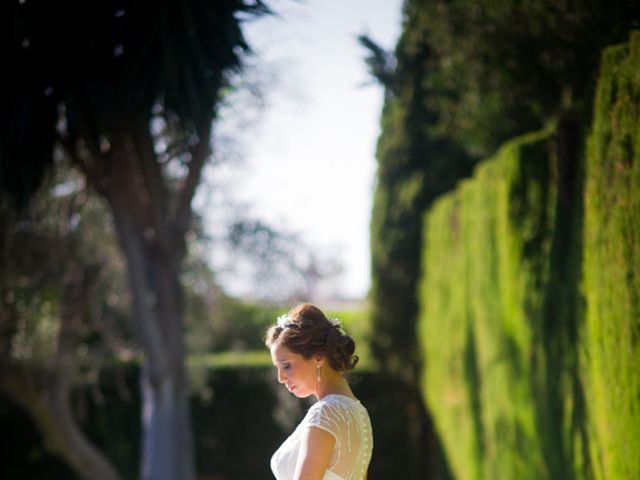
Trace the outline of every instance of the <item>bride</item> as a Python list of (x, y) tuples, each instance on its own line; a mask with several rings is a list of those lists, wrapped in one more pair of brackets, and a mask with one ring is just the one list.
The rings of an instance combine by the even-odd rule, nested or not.
[(313, 395), (318, 400), (308, 411), (303, 420), (273, 455), (271, 462), (271, 468), (277, 480), (361, 480), (366, 478), (373, 445), (371, 424), (367, 410), (353, 394), (343, 374), (353, 369), (358, 360), (353, 339), (345, 334), (338, 320), (328, 320), (321, 310), (310, 304), (301, 304), (279, 318), (276, 324), (267, 331), (266, 344), (270, 350), (273, 363), (277, 369), (278, 381), (300, 399)]

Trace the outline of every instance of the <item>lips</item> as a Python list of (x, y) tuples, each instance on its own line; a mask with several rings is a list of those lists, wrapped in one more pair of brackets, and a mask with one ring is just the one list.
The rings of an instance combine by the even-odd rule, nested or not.
[(293, 393), (293, 392), (296, 387), (295, 385), (293, 386), (291, 386), (287, 385), (287, 390), (288, 388), (289, 392)]

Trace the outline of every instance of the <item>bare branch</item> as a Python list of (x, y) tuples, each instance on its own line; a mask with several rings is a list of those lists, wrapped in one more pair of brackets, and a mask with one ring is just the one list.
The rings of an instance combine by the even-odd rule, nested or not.
[(150, 132), (148, 118), (144, 117), (135, 121), (132, 130), (134, 133), (134, 142), (141, 168), (142, 175), (145, 183), (149, 198), (149, 204), (151, 219), (157, 240), (167, 253), (171, 247), (167, 233), (167, 221), (166, 214), (168, 201), (167, 192), (161, 170), (156, 157)]
[(208, 127), (201, 135), (198, 143), (195, 147), (191, 149), (191, 160), (188, 173), (182, 188), (178, 193), (173, 218), (171, 224), (174, 229), (174, 236), (181, 240), (188, 229), (192, 214), (191, 203), (197, 187), (199, 184), (204, 166), (211, 153), (210, 146), (211, 131)]
[(65, 459), (82, 479), (119, 480), (119, 476), (115, 468), (88, 439), (78, 426), (71, 408), (70, 394), (74, 369), (74, 354), (77, 344), (77, 335), (81, 322), (87, 299), (86, 273), (80, 265), (71, 261), (65, 281), (61, 312), (61, 326), (58, 337), (58, 347), (55, 359), (47, 373), (46, 388), (42, 392), (32, 380), (33, 375), (19, 368), (4, 368), (0, 377), (0, 390), (28, 413), (43, 437), (47, 449)]
[[(93, 187), (103, 194), (105, 193), (105, 184), (104, 169), (102, 161), (102, 155), (97, 149), (95, 153), (90, 149), (86, 147), (86, 142), (82, 141), (79, 146), (71, 138), (62, 135), (56, 131), (56, 139), (74, 165), (75, 164), (84, 173), (91, 183)], [(99, 155), (99, 160), (94, 156)]]

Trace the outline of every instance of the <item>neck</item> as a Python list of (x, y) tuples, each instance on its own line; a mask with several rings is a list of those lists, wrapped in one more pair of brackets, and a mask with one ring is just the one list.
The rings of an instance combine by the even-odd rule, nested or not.
[(347, 396), (353, 398), (355, 398), (345, 378), (340, 372), (330, 371), (324, 371), (315, 396), (320, 400), (326, 396), (332, 394), (338, 394)]

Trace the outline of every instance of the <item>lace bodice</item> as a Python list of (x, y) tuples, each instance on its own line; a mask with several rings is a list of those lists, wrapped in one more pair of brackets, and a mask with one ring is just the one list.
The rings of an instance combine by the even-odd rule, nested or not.
[(371, 424), (367, 411), (359, 401), (343, 395), (332, 394), (326, 396), (311, 407), (302, 421), (274, 454), (271, 460), (271, 468), (277, 480), (291, 480), (294, 475), (303, 429), (314, 427), (321, 428), (334, 436), (336, 441), (329, 467), (323, 478), (327, 480), (361, 480), (365, 477), (371, 457), (373, 444)]

